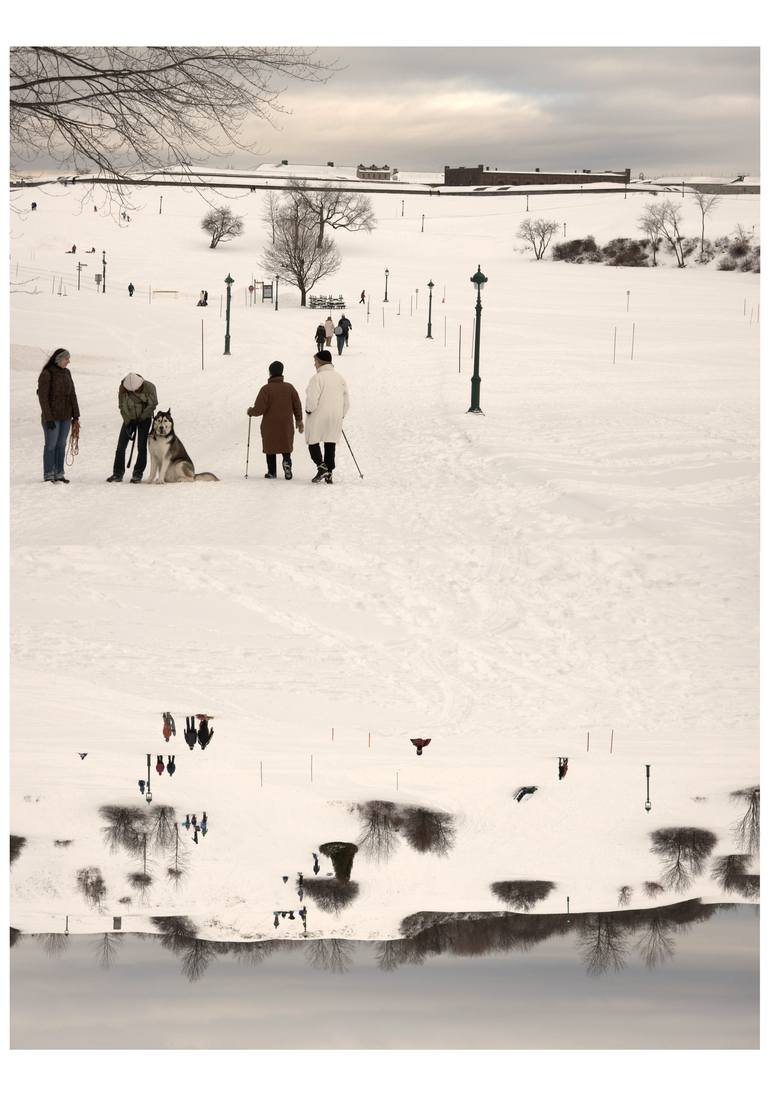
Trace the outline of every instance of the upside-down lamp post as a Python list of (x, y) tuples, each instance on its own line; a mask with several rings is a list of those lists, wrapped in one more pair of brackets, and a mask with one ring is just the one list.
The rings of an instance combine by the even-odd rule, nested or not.
[(646, 799), (644, 807), (647, 812), (650, 812), (651, 808), (650, 791), (650, 764), (645, 764), (646, 772)]
[(103, 266), (102, 289), (102, 293), (106, 293), (106, 252), (107, 251), (103, 250), (103, 261), (102, 259)]
[(235, 281), (229, 273), (225, 280), (226, 288), (226, 327), (224, 351), (224, 355), (230, 355), (230, 319), (231, 297), (231, 287)]
[(280, 275), (276, 274), (275, 279), (275, 299), (274, 308), (276, 312), (278, 309), (278, 290), (279, 276)]
[(386, 267), (384, 274), (385, 274), (385, 287), (384, 302), (387, 303), (388, 301), (388, 283), (389, 271)]
[(489, 279), (482, 273), (479, 265), (477, 271), (469, 280), (476, 286), (477, 293), (474, 356), (474, 368), (471, 383), (471, 405), (467, 412), (481, 413), (480, 402), (480, 385), (481, 379), (479, 373), (481, 313), (482, 309), (481, 300), (481, 290)]
[(434, 287), (432, 280), (428, 282), (429, 296), (429, 307), (427, 329), (427, 334), (426, 338), (432, 339), (432, 291)]

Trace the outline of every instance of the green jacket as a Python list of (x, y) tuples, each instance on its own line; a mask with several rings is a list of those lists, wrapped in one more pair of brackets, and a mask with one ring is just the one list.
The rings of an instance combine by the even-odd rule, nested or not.
[(135, 420), (147, 420), (152, 418), (154, 410), (158, 403), (156, 388), (153, 383), (145, 379), (139, 390), (132, 392), (126, 390), (120, 384), (118, 397), (119, 409), (124, 423), (129, 423)]

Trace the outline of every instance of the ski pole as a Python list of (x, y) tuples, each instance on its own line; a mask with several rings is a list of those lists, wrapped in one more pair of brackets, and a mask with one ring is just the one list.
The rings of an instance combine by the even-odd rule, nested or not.
[(250, 435), (252, 418), (249, 416), (248, 430), (247, 443), (246, 466), (245, 478), (248, 479), (249, 452), (250, 448)]
[(131, 441), (131, 448), (127, 464), (127, 469), (130, 469), (133, 457), (135, 443), (138, 426), (138, 421), (134, 426), (132, 433), (130, 437)]
[(363, 475), (361, 472), (351, 447), (344, 430), (343, 429), (342, 434), (349, 449), (354, 462), (359, 473), (360, 478), (363, 479)]

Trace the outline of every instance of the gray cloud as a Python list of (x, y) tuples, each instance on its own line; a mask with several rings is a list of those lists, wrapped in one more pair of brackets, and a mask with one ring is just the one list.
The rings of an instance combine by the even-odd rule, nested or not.
[(316, 162), (386, 161), (405, 169), (441, 169), (445, 163), (487, 163), (500, 167), (582, 168), (625, 167), (649, 172), (678, 171), (759, 172), (759, 50), (754, 48), (411, 48), (320, 49), (321, 58), (341, 66), (325, 85), (288, 85), (281, 102), (293, 112), (278, 119), (279, 132), (259, 127), (250, 132), (270, 157)]

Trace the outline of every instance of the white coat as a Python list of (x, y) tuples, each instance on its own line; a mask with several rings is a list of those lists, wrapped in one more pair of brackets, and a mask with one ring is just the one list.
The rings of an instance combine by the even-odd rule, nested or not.
[(333, 321), (329, 317), (324, 323), (325, 333), (326, 331), (326, 336), (329, 340), (333, 335), (335, 326)]
[(330, 442), (337, 443), (341, 436), (343, 421), (349, 410), (349, 397), (345, 380), (334, 368), (332, 364), (328, 363), (318, 368), (307, 386), (305, 402), (305, 410), (307, 414), (305, 437), (307, 444)]

